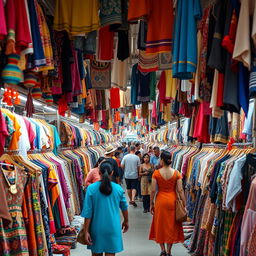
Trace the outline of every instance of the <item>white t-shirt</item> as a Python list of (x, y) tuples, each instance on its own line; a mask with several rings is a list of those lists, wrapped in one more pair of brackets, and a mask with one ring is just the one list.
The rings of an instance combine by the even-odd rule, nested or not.
[(232, 170), (231, 171), (229, 179), (228, 187), (227, 188), (226, 202), (226, 207), (229, 208), (231, 207), (234, 213), (236, 210), (236, 203), (235, 199), (237, 196), (242, 190), (242, 182), (243, 176), (241, 171), (246, 161), (246, 156), (244, 156), (236, 160)]
[(126, 179), (137, 179), (138, 177), (138, 167), (140, 164), (140, 159), (137, 155), (133, 154), (129, 154), (125, 156), (124, 155), (123, 161), (122, 159), (121, 165), (124, 165), (124, 175)]

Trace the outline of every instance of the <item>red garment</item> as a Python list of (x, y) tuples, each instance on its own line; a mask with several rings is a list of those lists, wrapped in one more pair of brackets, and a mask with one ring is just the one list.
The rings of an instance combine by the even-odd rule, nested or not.
[[(32, 42), (29, 26), (26, 8), (24, 0), (7, 0), (7, 2), (5, 7), (5, 11), (8, 33), (8, 40), (6, 50), (6, 54), (8, 55), (12, 53), (16, 53), (17, 49), (18, 52), (27, 48)], [(15, 49), (16, 46), (16, 50)]]
[(112, 31), (110, 31), (109, 26), (106, 26), (99, 29), (98, 49), (98, 60), (103, 61), (109, 61), (113, 59), (114, 57), (114, 32)]
[(58, 104), (58, 111), (60, 115), (65, 116), (65, 114), (68, 109), (68, 107), (66, 97), (64, 94), (59, 101)]
[(4, 1), (0, 1), (0, 40), (3, 40), (7, 34), (6, 22), (5, 19), (6, 19), (5, 16), (3, 2)]
[(209, 129), (209, 125), (210, 115), (207, 115), (210, 113), (209, 108), (210, 110), (209, 104), (208, 102), (204, 102), (200, 104), (199, 109), (196, 115), (195, 120), (195, 124), (193, 137), (196, 138), (197, 138), (198, 142), (207, 143), (211, 142), (210, 141)]
[(0, 109), (0, 157), (4, 152), (4, 148), (6, 140), (6, 138), (7, 138), (9, 134), (8, 132), (6, 123), (3, 115)]
[(128, 21), (136, 21), (142, 18), (144, 18), (148, 15), (149, 11), (149, 0), (129, 0), (128, 18)]
[(224, 105), (223, 102), (224, 86), (224, 75), (223, 73), (219, 73), (218, 79), (218, 83), (217, 98), (217, 105), (218, 107), (222, 107)]
[(233, 54), (235, 44), (236, 34), (237, 29), (238, 21), (237, 17), (236, 12), (237, 11), (233, 10), (232, 18), (229, 31), (229, 34), (225, 36), (222, 42), (222, 46), (231, 54)]
[(110, 91), (110, 105), (111, 109), (116, 109), (120, 107), (120, 89), (118, 88), (111, 88)]

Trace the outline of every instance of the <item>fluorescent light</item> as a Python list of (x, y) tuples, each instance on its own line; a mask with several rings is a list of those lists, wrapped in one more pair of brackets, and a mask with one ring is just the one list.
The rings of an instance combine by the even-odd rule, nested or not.
[[(27, 101), (27, 97), (23, 96), (24, 95), (19, 95), (19, 99), (26, 102)], [(33, 104), (37, 106), (42, 106), (42, 103), (38, 102), (40, 101), (33, 100)]]
[(56, 109), (52, 108), (53, 107), (44, 106), (44, 109), (50, 111), (56, 112)]

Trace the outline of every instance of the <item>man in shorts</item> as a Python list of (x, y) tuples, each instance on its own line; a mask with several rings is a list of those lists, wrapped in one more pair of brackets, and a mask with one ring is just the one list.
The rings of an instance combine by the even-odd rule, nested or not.
[(135, 150), (136, 150), (135, 146), (131, 146), (130, 149), (130, 153), (125, 156), (124, 157), (121, 163), (121, 166), (124, 170), (124, 175), (126, 182), (128, 195), (130, 200), (130, 205), (132, 205), (137, 208), (137, 204), (135, 202), (136, 192), (137, 194), (139, 172), (140, 160), (140, 158), (136, 155), (135, 154)]

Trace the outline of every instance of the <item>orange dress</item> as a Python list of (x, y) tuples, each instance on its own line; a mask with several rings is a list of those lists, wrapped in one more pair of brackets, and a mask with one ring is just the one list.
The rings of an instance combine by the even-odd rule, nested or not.
[(177, 243), (184, 243), (184, 235), (182, 225), (182, 223), (176, 221), (175, 215), (176, 201), (177, 197), (176, 192), (176, 186), (177, 180), (182, 178), (180, 174), (176, 171), (170, 179), (166, 180), (160, 174), (159, 170), (156, 170), (153, 175), (153, 178), (157, 181), (158, 189), (155, 204), (155, 214), (154, 214), (150, 232), (149, 239), (157, 242), (158, 243), (166, 243), (170, 244)]

